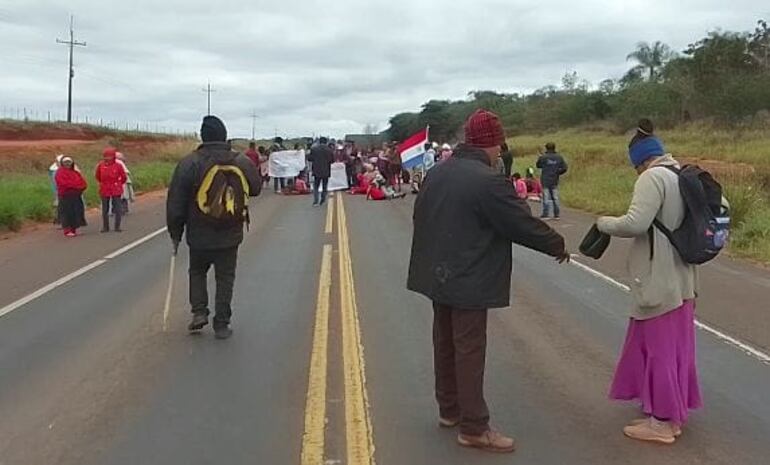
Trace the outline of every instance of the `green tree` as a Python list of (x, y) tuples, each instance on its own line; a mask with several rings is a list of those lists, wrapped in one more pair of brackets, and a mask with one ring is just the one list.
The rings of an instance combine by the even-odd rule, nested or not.
[(418, 130), (420, 124), (419, 121), (419, 115), (415, 113), (403, 112), (392, 117), (389, 122), (391, 127), (387, 130), (388, 138), (392, 140), (402, 142)]
[(631, 53), (627, 56), (627, 60), (634, 60), (639, 63), (634, 69), (648, 74), (648, 80), (651, 82), (657, 79), (660, 71), (666, 63), (675, 57), (676, 55), (667, 44), (657, 41), (652, 44), (645, 42), (639, 42), (635, 51)]

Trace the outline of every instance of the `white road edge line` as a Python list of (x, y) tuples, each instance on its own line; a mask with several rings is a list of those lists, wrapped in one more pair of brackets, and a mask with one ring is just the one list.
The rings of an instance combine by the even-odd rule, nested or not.
[[(725, 343), (734, 347), (766, 364), (770, 364), (770, 355), (754, 347), (716, 329), (696, 319), (695, 324), (698, 328), (710, 334)], [(601, 272), (594, 269), (576, 260), (574, 254), (570, 262), (576, 267), (626, 292), (631, 292), (630, 287)]]
[(102, 258), (96, 260), (88, 264), (25, 296), (1, 308), (0, 309), (0, 317), (1, 317), (23, 306), (36, 299), (61, 286), (92, 270), (152, 239), (167, 230), (163, 227), (133, 242)]

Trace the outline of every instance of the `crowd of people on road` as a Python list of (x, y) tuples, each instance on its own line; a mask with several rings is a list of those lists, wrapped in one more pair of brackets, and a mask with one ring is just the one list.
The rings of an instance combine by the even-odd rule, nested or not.
[[(560, 218), (559, 184), (569, 165), (550, 141), (535, 163), (523, 176), (517, 171), (499, 119), (494, 113), (479, 109), (466, 120), (464, 142), (455, 146), (428, 143), (419, 169), (404, 169), (395, 143), (367, 149), (321, 137), (306, 148), (294, 146), (306, 155), (307, 167), (293, 178), (273, 178), (273, 189), (284, 194), (313, 194), (313, 206), (325, 204), (333, 163), (344, 164), (348, 193), (377, 201), (407, 196), (405, 186), (415, 194), (413, 238), (407, 288), (432, 300), (435, 388), (440, 427), (459, 428), (457, 440), (460, 445), (498, 452), (513, 452), (515, 440), (490, 427), (490, 415), (483, 393), (488, 309), (509, 307), (512, 272), (511, 244), (518, 244), (550, 256), (562, 264), (571, 260), (565, 239), (544, 220)], [(633, 439), (671, 444), (681, 435), (690, 411), (702, 405), (696, 367), (694, 310), (698, 285), (696, 266), (714, 257), (724, 245), (728, 207), (719, 187), (704, 171), (690, 172), (668, 153), (649, 120), (642, 120), (628, 148), (629, 160), (639, 175), (628, 212), (620, 217), (598, 217), (593, 231), (606, 247), (610, 236), (634, 238), (628, 263), (635, 306), (630, 312), (627, 335), (610, 389), (611, 399), (639, 401), (643, 416), (622, 428)], [(217, 287), (213, 325), (217, 339), (230, 338), (231, 305), (238, 250), (249, 222), (248, 198), (259, 195), (269, 176), (270, 153), (285, 150), (279, 137), (268, 150), (253, 143), (243, 155), (231, 149), (224, 123), (211, 114), (202, 120), (200, 147), (178, 162), (167, 195), (167, 225), (175, 255), (184, 236), (190, 252), (190, 301), (192, 317), (188, 330), (195, 334), (210, 322), (206, 273), (214, 266)], [(51, 168), (51, 181), (55, 187), (58, 215), (65, 235), (72, 238), (85, 223), (83, 195), (88, 183), (73, 158), (60, 154)], [(121, 231), (130, 178), (124, 159), (114, 147), (106, 147), (94, 173), (102, 204), (102, 232), (110, 231), (110, 214), (114, 217), (114, 231)], [(692, 201), (698, 189), (708, 195), (709, 208), (718, 203), (716, 210), (693, 211)], [(719, 211), (717, 220), (693, 224), (693, 218), (711, 211)], [(541, 201), (541, 215), (533, 215), (528, 199)], [(685, 196), (687, 182), (703, 182)], [(688, 227), (690, 244), (677, 236)]]

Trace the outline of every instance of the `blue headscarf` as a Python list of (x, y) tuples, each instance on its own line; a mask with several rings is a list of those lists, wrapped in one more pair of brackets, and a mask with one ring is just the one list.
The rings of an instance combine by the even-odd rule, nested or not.
[(640, 166), (649, 159), (658, 156), (663, 156), (665, 153), (665, 149), (661, 140), (656, 137), (652, 136), (650, 137), (646, 137), (639, 140), (629, 147), (629, 157), (631, 162), (634, 167), (638, 167)]

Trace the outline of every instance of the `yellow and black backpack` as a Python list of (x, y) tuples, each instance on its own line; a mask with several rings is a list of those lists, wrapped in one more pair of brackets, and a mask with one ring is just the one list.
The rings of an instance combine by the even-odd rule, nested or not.
[(241, 168), (233, 163), (215, 163), (207, 168), (200, 179), (195, 198), (195, 205), (200, 216), (208, 220), (213, 224), (225, 228), (249, 222), (248, 204), (249, 192), (249, 184)]

